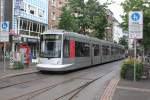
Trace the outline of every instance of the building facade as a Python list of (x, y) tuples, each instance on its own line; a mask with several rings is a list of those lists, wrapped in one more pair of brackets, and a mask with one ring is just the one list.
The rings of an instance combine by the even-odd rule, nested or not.
[[(3, 0), (0, 0), (0, 23), (2, 21), (3, 17), (3, 6), (4, 8), (3, 4)], [(2, 60), (3, 50), (2, 52), (3, 45), (2, 41), (1, 43), (0, 41), (0, 61)], [(1, 29), (0, 31), (1, 33)]]
[[(8, 12), (10, 12), (9, 14), (11, 14), (10, 10), (8, 9), (12, 6), (9, 5), (11, 4), (7, 5), (7, 0), (0, 0), (0, 23), (2, 23), (2, 22), (10, 20), (10, 17), (8, 15)], [(0, 60), (3, 60), (4, 47), (4, 43), (3, 42), (2, 43), (0, 39)], [(10, 47), (10, 43), (8, 41), (6, 44), (7, 46), (6, 45), (7, 50), (6, 48), (7, 51), (8, 47)], [(3, 27), (1, 25), (0, 29), (0, 33), (2, 33), (3, 32), (1, 28)], [(8, 2), (11, 3), (12, 3), (12, 1)]]
[[(48, 0), (4, 0), (7, 1), (6, 4), (7, 5), (9, 5), (9, 7), (7, 11), (9, 11), (8, 15), (6, 16), (10, 17), (5, 20), (8, 20), (10, 23), (10, 42), (12, 43), (11, 46), (11, 51), (14, 52), (18, 50), (19, 49), (19, 45), (24, 44), (28, 45), (33, 56), (33, 58), (36, 58), (38, 54), (39, 48), (39, 36), (41, 32), (45, 31), (48, 27)], [(12, 1), (12, 3), (9, 2)]]
[(113, 25), (114, 17), (113, 12), (111, 12), (108, 8), (106, 11), (107, 17), (108, 25), (105, 29), (105, 39), (106, 41), (110, 41), (113, 42)]
[(49, 26), (47, 27), (50, 29), (59, 27), (58, 26), (59, 20), (60, 20), (61, 10), (62, 7), (65, 6), (66, 3), (68, 3), (68, 0), (49, 0), (48, 13), (48, 22)]
[(121, 26), (120, 28), (119, 22), (115, 19), (114, 18), (113, 27), (113, 40), (114, 42), (119, 43), (119, 39), (123, 36), (123, 32)]

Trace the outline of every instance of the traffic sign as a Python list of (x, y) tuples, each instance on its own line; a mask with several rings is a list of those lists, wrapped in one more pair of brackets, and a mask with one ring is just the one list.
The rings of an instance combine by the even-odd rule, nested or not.
[(140, 18), (140, 14), (136, 12), (132, 14), (131, 17), (133, 21), (138, 21)]
[(2, 26), (0, 26), (2, 31), (9, 31), (9, 22), (7, 21), (4, 21), (3, 23), (2, 21), (0, 25)]
[(3, 21), (5, 22), (1, 22), (0, 25), (0, 31), (1, 29), (0, 34), (0, 42), (9, 42), (9, 32), (8, 34), (9, 30), (9, 22), (7, 21)]
[(0, 32), (0, 42), (9, 42), (9, 36), (8, 32), (2, 31), (4, 32)]
[(130, 11), (129, 14), (129, 26), (128, 24), (129, 32), (129, 38), (140, 39), (144, 38), (143, 37), (143, 12), (141, 11)]

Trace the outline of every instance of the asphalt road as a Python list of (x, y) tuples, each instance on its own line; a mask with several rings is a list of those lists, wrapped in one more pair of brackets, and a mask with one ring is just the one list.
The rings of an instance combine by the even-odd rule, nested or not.
[(100, 100), (100, 98), (111, 79), (118, 78), (121, 61), (117, 61), (115, 62), (109, 63), (90, 68), (85, 69), (65, 74), (53, 74), (49, 73), (43, 74), (41, 76), (41, 73), (31, 74), (24, 76), (18, 76), (13, 79), (14, 78), (10, 79), (1, 80), (0, 83), (0, 87), (5, 86), (4, 88), (0, 88), (0, 100)]

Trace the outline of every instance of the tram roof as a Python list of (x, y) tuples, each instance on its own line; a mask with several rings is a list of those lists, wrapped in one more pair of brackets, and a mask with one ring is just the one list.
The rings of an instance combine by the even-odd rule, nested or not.
[[(73, 32), (69, 32), (65, 30), (60, 30), (62, 29), (58, 30), (60, 29), (51, 29), (53, 30), (48, 30), (40, 34), (43, 34), (41, 35), (46, 34), (63, 34), (75, 37), (79, 37), (88, 39), (92, 41), (106, 43), (111, 44), (115, 46), (118, 46), (118, 45), (119, 44), (115, 44), (113, 43), (108, 41), (102, 40), (99, 39), (94, 37), (90, 37), (86, 35), (81, 34)], [(122, 47), (120, 44), (119, 46)]]
[(46, 34), (62, 34), (67, 31), (63, 30), (59, 30), (51, 29), (53, 30), (48, 30), (40, 34), (43, 34), (41, 35)]

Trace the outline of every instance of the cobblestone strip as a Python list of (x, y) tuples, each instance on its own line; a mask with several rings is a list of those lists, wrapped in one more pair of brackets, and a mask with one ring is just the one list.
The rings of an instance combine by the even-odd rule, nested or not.
[(147, 92), (150, 93), (150, 89), (145, 89), (139, 88), (127, 87), (117, 86), (117, 89), (121, 89), (133, 91), (143, 92)]
[(101, 100), (111, 100), (116, 88), (119, 81), (120, 80), (114, 79), (112, 79), (106, 88), (100, 99)]

